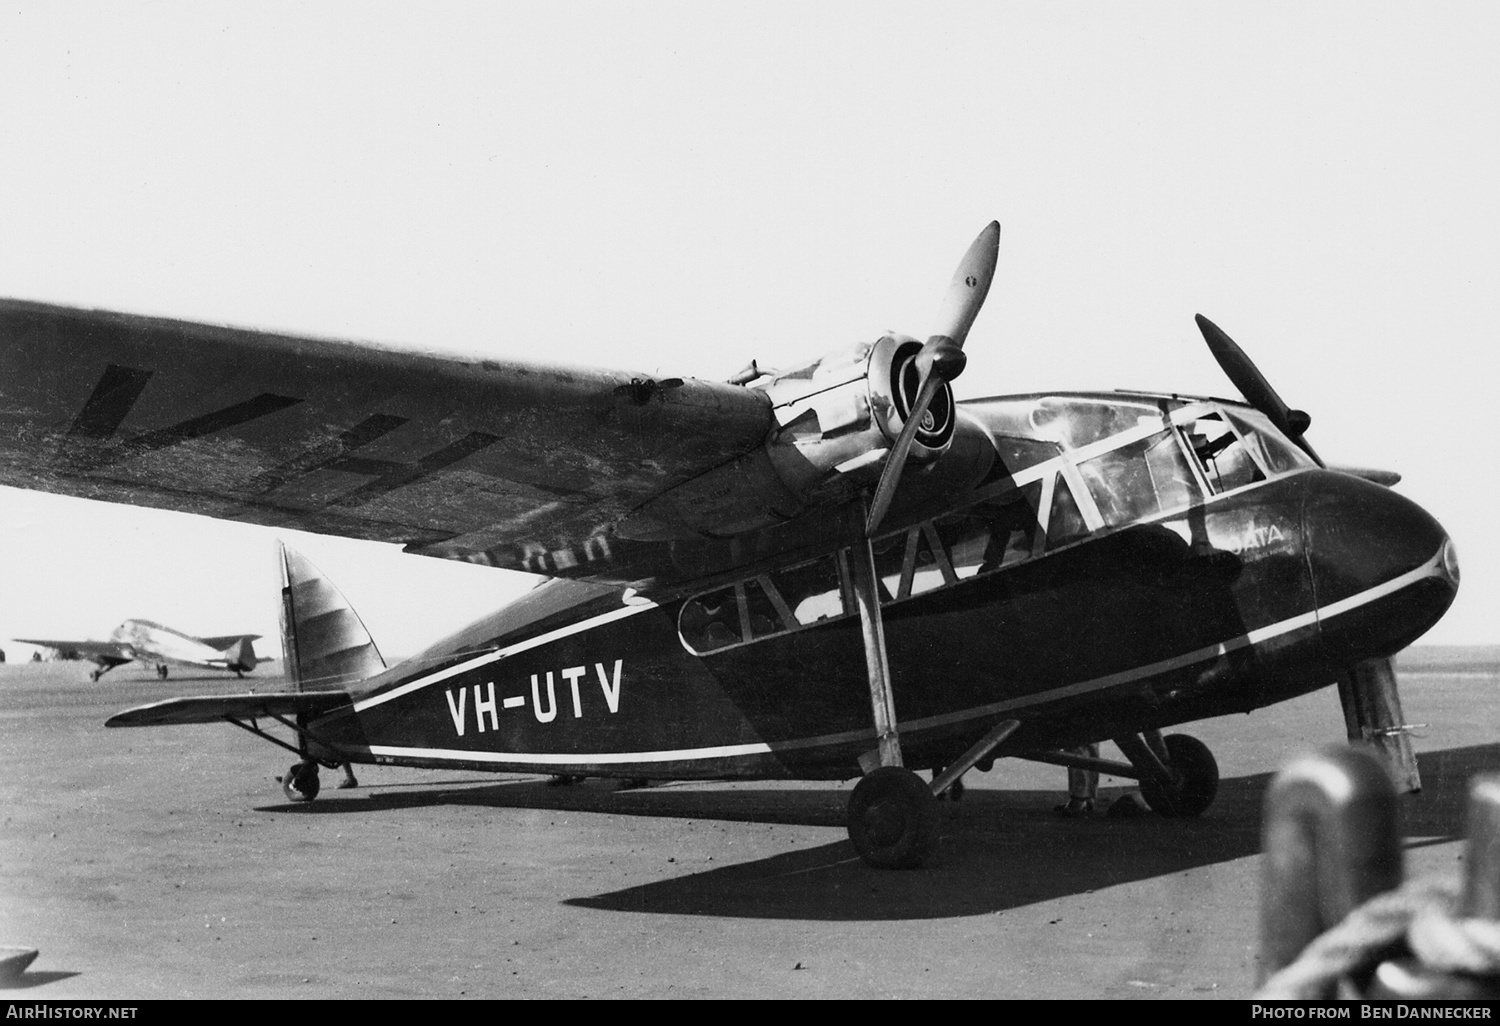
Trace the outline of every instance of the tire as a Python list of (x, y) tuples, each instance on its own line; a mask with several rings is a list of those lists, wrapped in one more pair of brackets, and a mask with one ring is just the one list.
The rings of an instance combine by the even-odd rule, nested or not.
[(915, 869), (925, 864), (937, 850), (938, 808), (927, 784), (911, 771), (900, 767), (881, 767), (864, 777), (855, 787), (848, 805), (848, 833), (862, 859), (870, 866), (883, 869)]
[(282, 779), (283, 792), (288, 800), (294, 802), (308, 802), (316, 798), (319, 792), (320, 784), (317, 763), (308, 761), (294, 764)]
[(1164, 737), (1171, 767), (1180, 777), (1180, 782), (1174, 786), (1144, 779), (1140, 780), (1140, 791), (1147, 805), (1157, 814), (1170, 818), (1194, 818), (1206, 811), (1216, 796), (1219, 779), (1217, 762), (1207, 746), (1192, 736), (1177, 734)]

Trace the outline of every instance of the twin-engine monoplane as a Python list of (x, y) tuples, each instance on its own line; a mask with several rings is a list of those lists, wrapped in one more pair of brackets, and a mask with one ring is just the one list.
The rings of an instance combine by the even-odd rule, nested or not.
[(154, 666), (160, 679), (167, 679), (170, 665), (235, 672), (240, 678), (265, 660), (256, 655), (253, 643), (261, 635), (247, 634), (202, 638), (194, 637), (152, 621), (140, 619), (127, 619), (115, 629), (108, 640), (55, 640), (17, 638), (20, 642), (48, 649), (67, 658), (86, 659), (97, 666), (89, 676), (96, 682), (111, 669), (135, 661)]
[[(968, 772), (1010, 755), (1137, 778), (1147, 804), (1165, 816), (1201, 815), (1213, 800), (1219, 771), (1209, 750), (1186, 734), (1161, 735), (1172, 724), (1264, 706), (1338, 682), (1352, 735), (1387, 745), (1415, 785), (1389, 659), (1442, 616), (1459, 584), (1454, 547), (1433, 517), (1389, 488), (1395, 475), (1329, 468), (1304, 438), (1311, 418), (1288, 407), (1228, 335), (1198, 318), (1211, 349), (1248, 402), (1144, 392), (1052, 392), (955, 401), (965, 342), (995, 273), (999, 224), (989, 225), (964, 257), (926, 340), (891, 333), (779, 372), (752, 366), (726, 383), (457, 357), (12, 301), (0, 305), (0, 484), (399, 544), (409, 552), (543, 574), (553, 580), (414, 657), (389, 668), (339, 591), (298, 556), (283, 554), (283, 642), (294, 692), (174, 700), (118, 714), (111, 726), (230, 721), (297, 752), (283, 785), (294, 800), (317, 795), (318, 767), (350, 762), (636, 778), (860, 778), (849, 801), (848, 832), (861, 855), (874, 866), (920, 866), (936, 845), (935, 799)], [(1112, 739), (1124, 760), (1096, 759), (1079, 748)]]

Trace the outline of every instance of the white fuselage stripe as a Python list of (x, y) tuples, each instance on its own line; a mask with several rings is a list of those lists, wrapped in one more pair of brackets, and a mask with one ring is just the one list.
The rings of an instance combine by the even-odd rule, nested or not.
[[(1307, 628), (1385, 597), (1428, 577), (1443, 576), (1441, 551), (1424, 565), (1365, 591), (1333, 603), (1321, 610), (1304, 613), (1220, 643), (1147, 665), (1017, 698), (946, 714), (901, 722), (898, 727), (903, 731), (929, 729), (1079, 695), (1206, 662), (1254, 644)], [(518, 753), (373, 745), (368, 748), (371, 755), (530, 766), (646, 764), (756, 755), (874, 739), (873, 727), (855, 731), (770, 743), (763, 742), (691, 749), (639, 752), (578, 753)], [(590, 627), (603, 619), (586, 622)]]
[(354, 703), (354, 711), (360, 712), (473, 669), (534, 648), (631, 616), (657, 608), (653, 603), (627, 606), (560, 628), (490, 652), (426, 676), (417, 678), (397, 687)]

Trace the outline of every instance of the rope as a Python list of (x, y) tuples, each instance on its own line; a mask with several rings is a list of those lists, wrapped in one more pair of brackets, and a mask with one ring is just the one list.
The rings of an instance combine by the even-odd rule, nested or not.
[(1320, 1000), (1336, 992), (1347, 993), (1352, 981), (1366, 979), (1383, 960), (1412, 957), (1430, 971), (1471, 976), (1500, 976), (1500, 922), (1456, 917), (1459, 887), (1446, 881), (1408, 881), (1399, 889), (1378, 895), (1350, 913), (1343, 921), (1310, 942), (1298, 958), (1268, 978), (1254, 997), (1272, 1000)]

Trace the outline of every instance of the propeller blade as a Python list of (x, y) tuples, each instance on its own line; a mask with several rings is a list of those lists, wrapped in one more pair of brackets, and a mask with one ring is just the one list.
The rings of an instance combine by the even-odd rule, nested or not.
[(985, 300), (996, 269), (1001, 225), (993, 220), (976, 238), (959, 264), (940, 308), (937, 323), (938, 328), (933, 337), (947, 337), (962, 348), (969, 331)]
[(900, 480), (911, 446), (931, 403), (943, 384), (957, 377), (966, 364), (966, 357), (955, 341), (942, 336), (936, 336), (926, 344), (916, 358), (918, 368), (922, 375), (919, 390), (900, 433), (893, 446), (872, 500), (866, 524), (866, 534), (871, 536), (885, 516)]
[(872, 501), (866, 524), (866, 536), (872, 536), (888, 509), (904, 468), (905, 461), (923, 416), (942, 383), (935, 375), (930, 375), (924, 382), (901, 433), (893, 446)]
[(975, 239), (960, 262), (941, 305), (937, 322), (940, 330), (929, 338), (916, 358), (920, 379), (918, 392), (899, 435), (889, 454), (872, 500), (866, 523), (867, 536), (873, 534), (890, 506), (913, 442), (931, 403), (944, 383), (950, 382), (962, 372), (967, 361), (961, 347), (987, 296), (997, 265), (1000, 224), (993, 220)]
[(1214, 357), (1229, 378), (1250, 404), (1268, 417), (1272, 423), (1300, 447), (1320, 466), (1324, 464), (1303, 436), (1310, 425), (1310, 416), (1303, 411), (1290, 408), (1280, 397), (1254, 363), (1226, 333), (1203, 315), (1197, 314), (1195, 319)]

